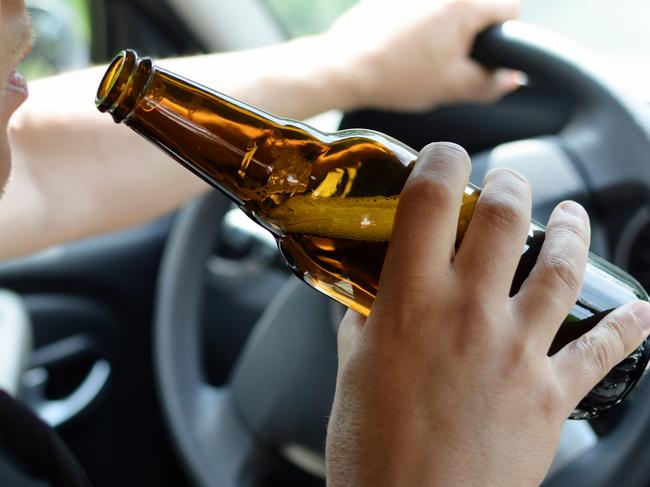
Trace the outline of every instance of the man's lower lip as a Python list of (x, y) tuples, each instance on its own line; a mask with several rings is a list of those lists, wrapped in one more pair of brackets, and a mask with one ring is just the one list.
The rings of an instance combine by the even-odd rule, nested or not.
[(14, 71), (11, 74), (8, 81), (8, 87), (26, 94), (28, 93), (28, 87), (26, 79), (18, 73)]

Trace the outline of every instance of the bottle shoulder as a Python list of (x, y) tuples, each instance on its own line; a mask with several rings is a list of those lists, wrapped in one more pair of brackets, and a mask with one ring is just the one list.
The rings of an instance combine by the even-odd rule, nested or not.
[(418, 154), (416, 150), (392, 137), (383, 133), (369, 129), (344, 129), (330, 134), (331, 139), (331, 143), (350, 141), (363, 141), (382, 145), (388, 148), (402, 159), (411, 161), (417, 158)]

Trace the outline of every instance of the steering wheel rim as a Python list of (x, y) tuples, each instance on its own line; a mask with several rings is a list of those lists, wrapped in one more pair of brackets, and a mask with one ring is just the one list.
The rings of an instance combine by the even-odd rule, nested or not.
[[(162, 260), (155, 306), (154, 343), (156, 379), (165, 417), (186, 470), (197, 485), (227, 487), (243, 485), (252, 475), (251, 471), (277, 462), (279, 456), (270, 450), (281, 450), (282, 456), (292, 457), (290, 448), (298, 444), (321, 445), (336, 372), (335, 337), (330, 323), (328, 300), (294, 279), (280, 291), (254, 329), (228, 385), (218, 389), (207, 384), (200, 366), (200, 304), (203, 272), (218, 232), (218, 225), (229, 206), (226, 199), (214, 191), (182, 208), (172, 228)], [(568, 125), (555, 137), (538, 139), (522, 155), (551, 160), (556, 167), (570, 172), (571, 178), (582, 178), (584, 184), (567, 186), (571, 198), (576, 191), (592, 197), (610, 239), (616, 230), (606, 224), (646, 203), (650, 179), (650, 171), (641, 171), (650, 145), (650, 122), (645, 110), (606, 80), (579, 52), (551, 34), (518, 22), (509, 22), (479, 35), (472, 55), (484, 64), (523, 70), (533, 81), (555, 86), (573, 94), (580, 102)], [(650, 461), (650, 453), (640, 446), (645, 435), (650, 433), (650, 408), (643, 407), (650, 394), (648, 384), (638, 385), (634, 399), (617, 429), (545, 483), (550, 486), (583, 485), (606, 486), (624, 479), (624, 485), (639, 485), (648, 477), (643, 467)], [(621, 187), (632, 188), (622, 204), (610, 211), (607, 204)], [(295, 386), (305, 393), (293, 403), (284, 396)], [(276, 359), (291, 364), (283, 369), (286, 378), (273, 373)], [(482, 167), (512, 163), (495, 156), (486, 159)], [(299, 452), (303, 468), (309, 468), (310, 447)], [(300, 432), (290, 425), (293, 419), (302, 426)], [(622, 160), (612, 172), (611, 160)], [(315, 361), (321, 364), (316, 371), (311, 369)], [(312, 411), (305, 418), (298, 411)], [(318, 423), (317, 428), (309, 424), (309, 418)]]
[(571, 95), (578, 101), (577, 107), (568, 123), (558, 135), (559, 144), (574, 164), (587, 185), (590, 194), (604, 219), (621, 218), (617, 208), (610, 208), (612, 190), (633, 182), (640, 192), (635, 197), (633, 207), (646, 204), (650, 183), (650, 171), (644, 170), (648, 168), (646, 155), (650, 146), (650, 111), (622, 90), (601, 71), (590, 55), (576, 46), (556, 36), (536, 27), (513, 21), (485, 31), (478, 37), (471, 56), (486, 65), (518, 69), (526, 73), (532, 81)]

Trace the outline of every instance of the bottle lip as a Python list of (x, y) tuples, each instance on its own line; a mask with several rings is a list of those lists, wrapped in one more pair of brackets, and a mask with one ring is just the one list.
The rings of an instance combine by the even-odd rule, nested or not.
[(152, 61), (148, 58), (140, 58), (134, 50), (126, 49), (118, 53), (110, 63), (101, 81), (97, 91), (95, 102), (96, 106), (100, 112), (109, 112), (117, 123), (122, 122), (129, 114), (135, 106), (139, 94), (137, 91), (142, 89), (152, 69)]
[(108, 111), (115, 103), (121, 92), (123, 92), (129, 76), (133, 70), (137, 56), (134, 51), (128, 50), (121, 50), (114, 58), (109, 65), (101, 81), (97, 91), (95, 103), (98, 109), (102, 112)]

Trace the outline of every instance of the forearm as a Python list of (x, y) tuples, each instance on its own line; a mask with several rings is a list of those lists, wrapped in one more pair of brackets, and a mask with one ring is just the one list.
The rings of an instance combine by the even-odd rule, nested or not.
[(286, 43), (253, 50), (161, 61), (160, 65), (178, 73), (185, 73), (194, 80), (271, 113), (288, 118), (303, 119), (331, 109), (349, 109), (356, 108), (358, 96), (355, 80), (357, 76), (348, 65), (349, 61), (334, 45), (331, 38), (325, 39), (321, 36), (300, 38)]
[[(488, 25), (513, 17), (517, 9), (490, 2), (463, 2), (422, 4), (416, 13), (388, 3), (378, 10), (373, 1), (360, 2), (326, 33), (251, 51), (161, 61), (160, 65), (276, 115), (301, 119), (331, 109), (349, 110), (363, 106), (398, 110), (423, 109), (442, 102), (491, 100), (516, 87), (511, 81), (505, 82), (467, 58), (474, 35)], [(1, 241), (0, 258), (24, 253), (55, 243), (140, 223), (161, 215), (205, 190), (205, 185), (134, 134), (99, 114), (91, 102), (105, 68), (97, 68), (33, 83), (31, 98), (15, 116), (10, 129), (17, 171), (0, 208), (0, 224), (7, 223), (15, 230)], [(474, 30), (465, 28), (467, 18), (473, 18)]]
[(103, 69), (99, 68), (65, 75), (33, 83), (31, 97), (12, 121), (10, 133), (14, 170), (5, 196), (0, 204), (0, 225), (13, 230), (5, 235), (0, 246), (0, 256), (9, 257), (33, 251), (57, 243), (141, 223), (164, 213), (200, 192), (205, 185), (175, 164), (165, 161), (155, 148), (124, 127), (119, 127), (98, 113), (93, 105), (94, 90)]
[[(0, 225), (14, 230), (5, 235), (0, 246), (0, 257), (11, 257), (65, 241), (138, 224), (162, 215), (204, 191), (207, 186), (139, 136), (98, 113), (93, 104), (94, 93), (104, 72), (103, 66), (32, 83), (30, 98), (12, 120), (10, 134), (14, 155), (14, 173), (0, 208)], [(280, 115), (293, 118), (306, 117), (337, 105), (337, 72), (322, 61), (294, 62), (310, 52), (311, 38), (250, 52), (195, 57), (162, 61), (161, 65), (238, 98)]]

